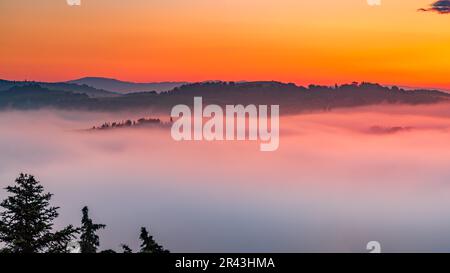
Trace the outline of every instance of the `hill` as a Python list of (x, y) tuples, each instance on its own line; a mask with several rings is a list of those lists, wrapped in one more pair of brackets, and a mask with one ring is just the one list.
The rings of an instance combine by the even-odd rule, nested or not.
[(278, 104), (282, 114), (315, 111), (327, 111), (337, 108), (385, 104), (407, 104), (412, 105), (450, 102), (450, 94), (435, 90), (406, 90), (396, 87), (385, 87), (378, 84), (366, 83), (355, 83), (332, 87), (312, 85), (304, 87), (293, 84), (277, 82), (206, 82), (184, 85), (167, 92), (144, 92), (102, 97), (93, 97), (83, 94), (61, 90), (52, 90), (39, 84), (34, 84), (23, 86), (15, 86), (7, 90), (0, 92), (0, 109), (11, 108), (21, 108), (19, 109), (50, 107), (62, 109), (71, 109), (105, 111), (116, 111), (120, 110), (133, 111), (150, 110), (168, 113), (173, 106), (177, 104), (192, 105), (194, 96), (202, 96), (204, 104), (217, 104), (222, 106), (229, 104), (241, 104), (245, 105), (252, 104)]
[(92, 100), (88, 95), (62, 91), (52, 90), (43, 87), (37, 84), (32, 84), (24, 86), (14, 86), (9, 89), (0, 92), (0, 109), (17, 109), (21, 110), (40, 109), (46, 107), (64, 109), (75, 109), (87, 105)]
[(0, 80), (0, 92), (10, 89), (14, 87), (20, 87), (33, 85), (37, 85), (45, 89), (58, 91), (62, 91), (80, 94), (85, 94), (89, 96), (94, 98), (99, 97), (113, 97), (119, 95), (113, 92), (84, 85), (69, 83), (58, 82), (54, 83), (45, 82), (23, 81), (16, 81)]
[(127, 82), (109, 78), (95, 77), (86, 77), (80, 79), (69, 81), (68, 83), (84, 85), (100, 89), (109, 90), (111, 91), (125, 94), (135, 92), (153, 91), (160, 92), (168, 91), (185, 84), (188, 82), (159, 82), (143, 83)]

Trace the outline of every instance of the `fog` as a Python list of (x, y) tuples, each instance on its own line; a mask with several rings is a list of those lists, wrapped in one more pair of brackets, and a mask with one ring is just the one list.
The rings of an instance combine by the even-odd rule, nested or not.
[[(335, 110), (331, 112), (284, 116), (280, 120), (280, 148), (275, 152), (260, 152), (258, 142), (241, 141), (201, 142), (177, 142), (171, 139), (170, 129), (128, 128), (95, 131), (83, 130), (105, 122), (143, 117), (129, 113), (112, 114), (47, 110), (0, 112), (0, 188), (10, 185), (20, 172), (33, 173), (54, 196), (51, 203), (61, 207), (56, 226), (80, 225), (82, 206), (88, 205), (94, 222), (107, 224), (107, 229), (100, 231), (101, 249), (118, 249), (121, 243), (129, 244), (134, 250), (138, 249), (139, 228), (145, 225), (160, 244), (174, 252), (351, 252), (366, 252), (366, 243), (375, 240), (381, 243), (383, 251), (450, 251), (450, 124), (450, 104), (423, 106), (380, 106)], [(6, 198), (6, 191), (1, 190), (0, 199)]]

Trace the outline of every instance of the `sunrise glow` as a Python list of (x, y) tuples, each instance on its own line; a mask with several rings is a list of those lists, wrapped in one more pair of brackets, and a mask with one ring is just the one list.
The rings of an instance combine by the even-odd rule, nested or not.
[(1, 78), (20, 80), (61, 81), (87, 76), (103, 76), (135, 81), (266, 80), (276, 80), (301, 84), (331, 84), (358, 81), (368, 81), (405, 86), (437, 87), (450, 90), (448, 76), (450, 72), (450, 41), (449, 16), (433, 12), (419, 12), (420, 8), (428, 7), (432, 2), (428, 0), (411, 0), (407, 1), (385, 0), (381, 6), (369, 6), (366, 0), (318, 1), (270, 0), (188, 1), (179, 0), (157, 1), (133, 0), (124, 5), (119, 1), (100, 0), (83, 2), (81, 6), (69, 6), (66, 1), (42, 0), (0, 1), (0, 58), (2, 62), (0, 69)]

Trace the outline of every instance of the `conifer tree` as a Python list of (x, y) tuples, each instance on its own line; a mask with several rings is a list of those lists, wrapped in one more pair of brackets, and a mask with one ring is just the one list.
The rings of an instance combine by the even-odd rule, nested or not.
[(96, 233), (99, 229), (103, 229), (107, 226), (103, 224), (94, 224), (88, 213), (88, 208), (86, 205), (82, 210), (82, 221), (80, 241), (79, 241), (81, 253), (96, 253), (98, 248), (100, 244), (99, 237)]
[(127, 245), (126, 244), (122, 244), (121, 247), (123, 251), (123, 253), (132, 253), (132, 249)]
[(5, 245), (4, 252), (23, 253), (56, 252), (67, 252), (69, 243), (79, 231), (70, 225), (63, 229), (53, 233), (53, 222), (58, 216), (58, 207), (49, 206), (52, 194), (48, 193), (44, 193), (44, 189), (40, 182), (36, 180), (34, 176), (26, 174), (20, 174), (15, 181), (15, 185), (6, 187), (6, 191), (12, 194), (0, 203), (3, 210), (0, 214), (0, 240)]
[(141, 251), (139, 252), (146, 253), (168, 253), (169, 251), (164, 249), (163, 247), (156, 243), (156, 242), (153, 238), (153, 236), (149, 235), (149, 234), (145, 227), (143, 227), (142, 226), (140, 235), (141, 245)]

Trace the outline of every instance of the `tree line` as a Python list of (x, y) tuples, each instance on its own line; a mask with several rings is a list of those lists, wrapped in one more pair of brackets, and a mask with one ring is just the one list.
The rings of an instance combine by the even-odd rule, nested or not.
[[(60, 230), (54, 231), (53, 222), (59, 215), (58, 211), (59, 207), (51, 206), (50, 201), (53, 195), (44, 191), (44, 188), (38, 180), (32, 175), (21, 173), (16, 179), (14, 185), (4, 188), (10, 195), (0, 203), (0, 205), (3, 209), (0, 213), (0, 252), (5, 253), (68, 253), (74, 251), (73, 243), (76, 242), (80, 248), (78, 252), (85, 253), (97, 253), (100, 245), (100, 239), (96, 232), (107, 227), (106, 225), (94, 223), (89, 216), (89, 210), (87, 206), (83, 207), (82, 211), (81, 226), (77, 227), (70, 225)], [(140, 231), (140, 253), (168, 253), (169, 251), (157, 243), (144, 226)], [(121, 244), (122, 253), (133, 253), (133, 251), (127, 244)], [(116, 253), (112, 249), (101, 251), (101, 253)]]

